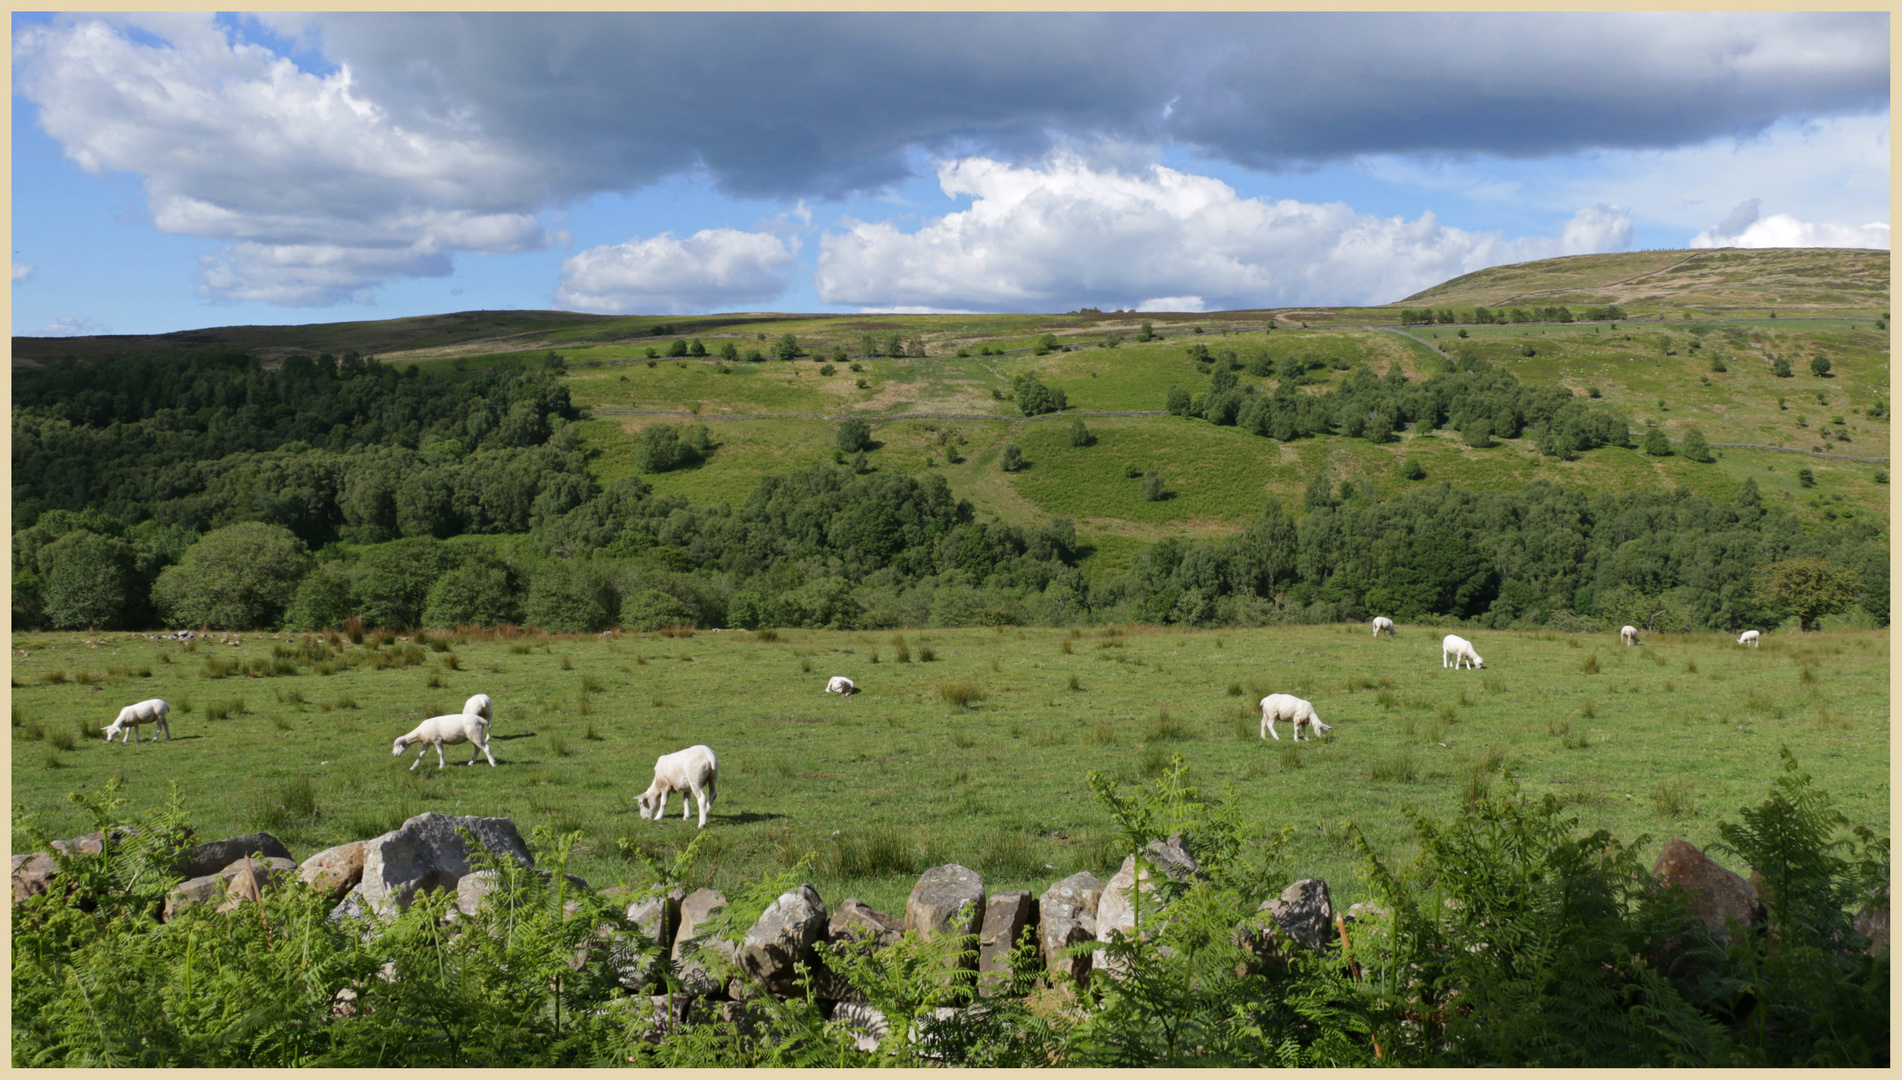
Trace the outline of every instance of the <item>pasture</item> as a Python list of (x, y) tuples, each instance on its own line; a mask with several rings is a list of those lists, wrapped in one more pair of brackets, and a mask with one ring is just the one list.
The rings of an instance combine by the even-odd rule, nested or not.
[[(1233, 783), (1248, 817), (1270, 831), (1293, 825), (1292, 873), (1327, 878), (1340, 905), (1364, 892), (1341, 823), (1352, 819), (1395, 862), (1411, 854), (1402, 805), (1442, 819), (1469, 793), (1513, 775), (1529, 796), (1558, 795), (1588, 827), (1650, 838), (1646, 857), (1673, 836), (1708, 847), (1718, 821), (1764, 798), (1785, 743), (1853, 822), (1889, 828), (1889, 646), (1886, 632), (1771, 635), (1755, 650), (1718, 635), (1649, 635), (1640, 647), (1620, 647), (1616, 636), (1466, 631), (1488, 666), (1479, 672), (1442, 670), (1438, 629), (1402, 623), (1398, 640), (1372, 640), (1366, 625), (1181, 631), (1149, 628), (726, 632), (579, 637), (433, 633), (425, 641), (244, 636), (242, 644), (156, 642), (139, 635), (22, 634), (13, 639), (12, 798), (55, 837), (91, 828), (66, 795), (121, 776), (136, 808), (158, 804), (176, 783), (203, 837), (270, 830), (298, 854), (379, 833), (424, 810), (513, 817), (520, 826), (582, 831), (577, 870), (595, 886), (643, 880), (629, 845), (675, 851), (695, 832), (673, 801), (667, 821), (642, 821), (633, 807), (658, 755), (703, 741), (718, 751), (722, 774), (697, 879), (721, 887), (812, 855), (811, 879), (831, 904), (849, 895), (898, 911), (919, 869), (950, 860), (981, 869), (991, 889), (1038, 889), (1081, 868), (1107, 878), (1123, 855), (1084, 778), (1094, 768), (1129, 784), (1155, 775), (1178, 753), (1205, 794)], [(501, 767), (465, 767), (469, 746), (448, 748), (448, 771), (391, 757), (393, 738), (478, 691), (496, 699), (492, 746)], [(1260, 740), (1257, 699), (1272, 691), (1309, 698), (1334, 731), (1319, 743)], [(123, 705), (151, 696), (172, 702), (173, 742), (107, 746), (99, 733)], [(847, 699), (821, 692), (829, 675), (849, 675), (864, 691)], [(29, 849), (16, 820), (13, 851)]]

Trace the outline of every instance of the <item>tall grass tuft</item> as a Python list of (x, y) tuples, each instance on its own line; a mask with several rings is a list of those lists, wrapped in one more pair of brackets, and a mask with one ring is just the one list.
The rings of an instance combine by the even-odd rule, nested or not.
[(1082, 691), (1078, 674), (1073, 673), (1068, 677), (1067, 688), (1072, 691)]
[(978, 868), (984, 875), (1006, 879), (1017, 879), (1033, 877), (1042, 869), (1042, 862), (1032, 837), (1020, 830), (997, 830), (990, 833), (985, 846), (978, 858)]
[(1692, 793), (1691, 787), (1682, 777), (1661, 784), (1654, 792), (1653, 800), (1656, 811), (1662, 816), (1674, 818), (1697, 815), (1697, 805)]
[(839, 878), (881, 878), (912, 874), (924, 868), (909, 844), (898, 834), (889, 828), (876, 827), (860, 832), (841, 831), (841, 835), (832, 838), (833, 848), (831, 855), (832, 868)]
[(1162, 709), (1146, 729), (1145, 741), (1179, 741), (1193, 738), (1193, 731), (1186, 722), (1174, 716), (1166, 709)]
[(1585, 674), (1595, 675), (1601, 673), (1601, 664), (1597, 653), (1594, 651), (1589, 653), (1579, 664), (1579, 670)]
[(1415, 782), (1418, 777), (1418, 765), (1411, 752), (1403, 751), (1397, 755), (1374, 761), (1369, 765), (1367, 775), (1370, 780), (1383, 781)]
[(973, 703), (985, 700), (988, 696), (985, 690), (974, 683), (967, 681), (945, 681), (937, 684), (938, 693), (943, 701), (958, 708), (965, 708)]

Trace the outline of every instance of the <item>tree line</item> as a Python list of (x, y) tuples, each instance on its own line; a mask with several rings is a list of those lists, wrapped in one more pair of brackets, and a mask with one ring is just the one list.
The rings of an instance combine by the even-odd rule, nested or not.
[[(1847, 611), (1885, 625), (1889, 584), (1885, 537), (1865, 522), (1812, 533), (1746, 483), (1730, 502), (1680, 491), (1592, 494), (1541, 482), (1508, 494), (1423, 485), (1392, 496), (1318, 475), (1299, 508), (1268, 500), (1259, 519), (1222, 542), (1163, 540), (1120, 575), (1088, 574), (1088, 550), (1066, 518), (1023, 526), (984, 520), (938, 476), (824, 467), (764, 478), (743, 505), (696, 505), (630, 475), (604, 485), (590, 472), (565, 391), (546, 370), (516, 365), (474, 376), (409, 374), (353, 362), (288, 364), (273, 373), (242, 357), (216, 356), (173, 378), (139, 365), (165, 393), (102, 364), (95, 379), (63, 366), (29, 376), (16, 409), (13, 619), (17, 628), (326, 627), (357, 619), (374, 626), (533, 623), (554, 632), (698, 625), (866, 628), (1129, 621), (1206, 625), (1357, 619), (1372, 613), (1500, 627), (1634, 622), (1659, 629), (1734, 628)], [(1172, 408), (1283, 439), (1329, 431), (1383, 440), (1404, 422), (1550, 440), (1557, 452), (1629, 441), (1619, 416), (1473, 361), (1419, 383), (1358, 368), (1330, 394), (1295, 393), (1293, 374), (1272, 395), (1235, 386), (1233, 353), (1209, 357), (1211, 389)], [(680, 467), (715, 451), (704, 429), (645, 428), (637, 454), (648, 472)], [(316, 419), (277, 406), (308, 401), (337, 410)], [(319, 447), (301, 437), (327, 418), (337, 436)], [(1304, 374), (1315, 361), (1292, 356), (1279, 362)], [(202, 429), (177, 419), (212, 409)], [(840, 431), (861, 449), (870, 431)]]

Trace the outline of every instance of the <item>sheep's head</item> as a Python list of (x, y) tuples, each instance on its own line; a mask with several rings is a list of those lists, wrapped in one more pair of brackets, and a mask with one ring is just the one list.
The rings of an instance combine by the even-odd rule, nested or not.
[(641, 819), (652, 819), (657, 817), (659, 812), (659, 799), (649, 791), (637, 796), (637, 808)]
[(119, 723), (115, 721), (113, 724), (105, 726), (101, 729), (105, 734), (106, 741), (109, 741), (120, 732), (121, 728)]
[(407, 735), (396, 739), (393, 746), (393, 756), (402, 756), (407, 747), (408, 743)]

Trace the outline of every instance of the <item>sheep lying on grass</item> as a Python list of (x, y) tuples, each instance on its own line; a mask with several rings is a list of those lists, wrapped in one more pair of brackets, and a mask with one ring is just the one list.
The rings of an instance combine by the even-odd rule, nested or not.
[(439, 769), (446, 768), (442, 746), (458, 744), (467, 741), (474, 744), (471, 759), (465, 764), (474, 765), (478, 752), (486, 757), (492, 768), (496, 763), (488, 746), (487, 725), (481, 717), (465, 713), (444, 715), (425, 720), (409, 733), (397, 738), (394, 743), (393, 756), (401, 757), (409, 745), (420, 743), (424, 745), (409, 771), (414, 771), (426, 755), (428, 747), (433, 745), (438, 751)]
[(706, 827), (708, 811), (715, 798), (718, 766), (717, 756), (709, 746), (696, 745), (686, 749), (657, 757), (652, 784), (636, 799), (641, 818), (659, 820), (664, 816), (668, 796), (675, 791), (682, 793), (683, 821), (690, 817), (691, 809), (688, 798), (690, 793), (699, 808), (699, 828)]
[(1322, 722), (1309, 701), (1285, 694), (1272, 694), (1261, 699), (1262, 716), (1260, 737), (1280, 739), (1274, 725), (1277, 720), (1289, 721), (1293, 727), (1293, 741), (1300, 741), (1299, 732), (1306, 726), (1310, 732), (1310, 742), (1317, 736), (1317, 732), (1324, 733), (1331, 730), (1331, 726)]
[(1393, 621), (1386, 617), (1375, 617), (1372, 622), (1373, 636), (1377, 638), (1383, 630), (1391, 637), (1396, 636), (1395, 627)]
[(470, 697), (465, 703), (462, 714), (478, 716), (484, 721), (485, 725), (492, 726), (493, 720), (493, 702), (487, 694), (478, 693)]
[(1736, 644), (1743, 645), (1747, 644), (1755, 647), (1760, 647), (1760, 632), (1755, 629), (1743, 631)]
[(112, 741), (115, 735), (119, 735), (122, 743), (128, 738), (135, 743), (139, 741), (138, 727), (146, 723), (156, 724), (157, 732), (163, 733), (167, 741), (171, 740), (168, 721), (169, 705), (162, 699), (148, 699), (123, 708), (113, 723), (103, 728), (107, 742)]
[(1638, 632), (1634, 626), (1626, 625), (1620, 629), (1621, 642), (1626, 645), (1635, 645), (1639, 643)]
[(1477, 654), (1471, 642), (1459, 636), (1450, 634), (1443, 638), (1443, 668), (1451, 666), (1456, 670), (1464, 663), (1473, 669), (1484, 668), (1483, 659)]
[(833, 676), (829, 680), (824, 692), (848, 695), (858, 692), (856, 687), (851, 679), (841, 676)]

